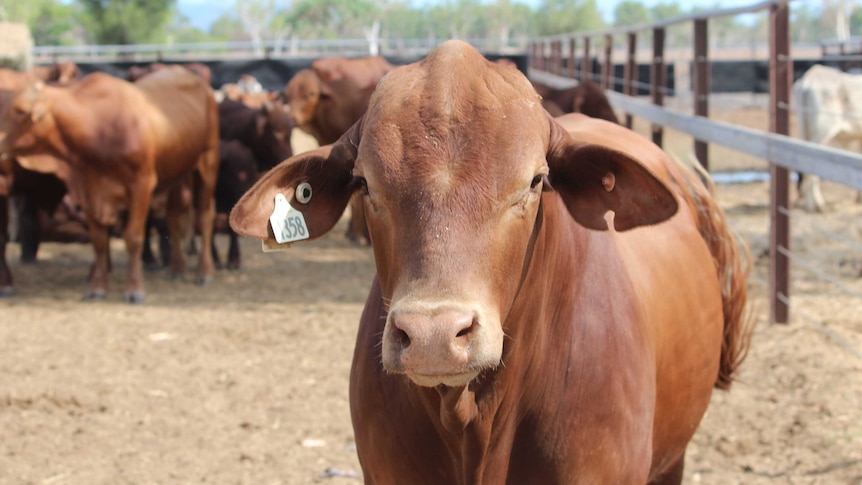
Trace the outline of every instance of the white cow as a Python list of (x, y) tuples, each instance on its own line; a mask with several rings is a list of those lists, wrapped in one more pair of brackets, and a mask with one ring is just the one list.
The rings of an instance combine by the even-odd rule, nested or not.
[[(799, 121), (800, 137), (806, 140), (850, 150), (853, 142), (862, 142), (862, 75), (845, 73), (839, 70), (821, 65), (815, 65), (793, 84), (795, 110)], [(826, 206), (820, 187), (820, 177), (807, 174), (802, 180), (799, 189), (806, 210), (810, 212), (822, 212)]]

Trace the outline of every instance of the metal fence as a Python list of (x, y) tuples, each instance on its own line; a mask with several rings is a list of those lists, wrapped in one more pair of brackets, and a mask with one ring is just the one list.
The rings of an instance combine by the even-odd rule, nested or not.
[[(409, 56), (424, 55), (446, 39), (429, 38), (416, 39), (384, 38), (373, 44), (366, 39), (295, 39), (255, 42), (254, 41), (169, 44), (104, 45), (55, 46), (38, 46), (33, 49), (34, 63), (51, 63), (59, 59), (75, 62), (132, 61), (136, 62), (159, 61), (164, 59), (185, 60), (214, 60), (288, 58), (334, 56), (354, 57), (367, 56), (371, 54)], [(482, 52), (491, 51), (499, 53), (520, 53), (525, 51), (528, 38), (511, 38), (506, 41), (484, 39), (464, 39)]]
[[(662, 146), (665, 126), (693, 136), (696, 159), (709, 167), (707, 144), (717, 144), (767, 161), (769, 182), (768, 281), (763, 282), (768, 291), (770, 303), (770, 322), (787, 323), (790, 315), (791, 264), (833, 284), (852, 298), (858, 308), (862, 308), (862, 293), (791, 250), (791, 218), (802, 228), (809, 230), (817, 225), (804, 214), (794, 212), (790, 200), (791, 170), (812, 174), (862, 191), (862, 157), (854, 153), (790, 138), (791, 94), (793, 79), (788, 0), (770, 0), (746, 7), (700, 12), (658, 23), (609, 30), (534, 39), (530, 44), (531, 64), (530, 77), (547, 80), (551, 78), (571, 84), (576, 80), (591, 79), (601, 83), (615, 107), (626, 113), (625, 124), (632, 128), (633, 117), (641, 117), (652, 123), (651, 135), (654, 142)], [(714, 18), (755, 13), (769, 15), (768, 61), (769, 81), (769, 133), (709, 119), (710, 82), (709, 21)], [(665, 49), (666, 28), (688, 24), (692, 26), (695, 41), (685, 60), (692, 66), (693, 115), (664, 107), (668, 84), (666, 79), (668, 58)], [(650, 74), (648, 79), (637, 79), (638, 35), (651, 35)], [(623, 79), (613, 78), (614, 52), (625, 54)], [(821, 230), (820, 234), (849, 243), (853, 252), (862, 247), (855, 239)], [(645, 87), (650, 90), (649, 100), (639, 99), (632, 94)], [(815, 316), (798, 307), (798, 314), (817, 320)], [(622, 85), (623, 94), (612, 91), (615, 86)], [(599, 68), (595, 69), (592, 59), (598, 59)], [(806, 46), (805, 55), (810, 55), (810, 46)], [(825, 47), (822, 55), (829, 55)]]

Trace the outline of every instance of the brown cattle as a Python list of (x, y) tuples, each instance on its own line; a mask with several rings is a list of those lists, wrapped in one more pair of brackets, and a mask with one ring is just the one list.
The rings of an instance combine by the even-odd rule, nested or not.
[(9, 223), (9, 206), (8, 204), (10, 187), (8, 182), (8, 178), (0, 170), (0, 297), (7, 297), (14, 294), (13, 281), (12, 276), (5, 257), (6, 247), (9, 241), (8, 227)]
[[(366, 58), (352, 59), (336, 57), (318, 59), (313, 62), (311, 68), (300, 71), (288, 82), (284, 90), (284, 95), (299, 128), (310, 134), (322, 145), (333, 143), (355, 123), (364, 113), (367, 108), (369, 100), (379, 80), (395, 67), (381, 57), (375, 56)], [(369, 239), (362, 206), (357, 200), (350, 204), (352, 217), (347, 231), (348, 238), (361, 243), (369, 243)]]
[[(0, 175), (3, 179), (4, 190), (0, 191), (0, 297), (13, 295), (12, 277), (6, 259), (6, 246), (9, 241), (8, 210), (15, 210), (18, 221), (18, 238), (21, 248), (21, 260), (26, 263), (35, 261), (39, 244), (44, 236), (61, 240), (81, 240), (80, 228), (74, 223), (59, 227), (64, 221), (54, 219), (55, 215), (64, 208), (57, 206), (66, 193), (65, 184), (55, 176), (48, 174), (41, 174), (23, 169), (11, 157), (0, 157)], [(4, 113), (16, 91), (24, 87), (27, 83), (38, 80), (55, 83), (64, 84), (76, 79), (80, 72), (75, 64), (67, 62), (48, 66), (37, 66), (27, 73), (6, 69), (0, 69), (0, 114)], [(15, 197), (18, 203), (10, 204), (10, 197)], [(5, 133), (0, 129), (0, 139), (5, 138)]]
[(36, 78), (45, 82), (56, 82), (62, 84), (66, 84), (77, 79), (82, 75), (77, 65), (71, 62), (62, 62), (60, 63), (33, 67), (30, 72)]
[[(127, 209), (128, 213), (123, 235), (129, 255), (129, 265), (125, 296), (129, 302), (141, 302), (144, 296), (141, 257), (145, 220), (154, 190), (167, 190), (172, 250), (171, 268), (174, 274), (182, 274), (185, 264), (180, 246), (181, 218), (184, 210), (182, 192), (193, 177), (197, 190), (197, 221), (206, 247), (210, 246), (214, 213), (213, 195), (218, 169), (218, 131), (217, 108), (210, 88), (201, 78), (180, 67), (157, 71), (132, 84), (105, 74), (93, 73), (70, 87), (53, 87), (33, 83), (17, 93), (0, 123), (0, 130), (8, 133), (0, 150), (16, 157), (24, 168), (59, 174), (85, 211), (96, 256), (85, 299), (103, 299), (106, 293), (109, 264), (108, 229), (117, 222), (119, 210)], [(209, 252), (203, 251), (197, 269), (197, 282), (208, 283), (215, 271)]]
[[(168, 64), (158, 63), (141, 66), (133, 66), (128, 69), (126, 80), (134, 82), (151, 73), (173, 66)], [(209, 67), (201, 63), (190, 63), (174, 64), (180, 66), (201, 77), (206, 82), (207, 86), (211, 85), (212, 74)]]
[(80, 71), (75, 63), (64, 62), (58, 64), (34, 67), (31, 71), (23, 72), (4, 68), (0, 68), (0, 89), (7, 90), (17, 90), (21, 88), (29, 82), (36, 81), (40, 81), (52, 83), (67, 84), (80, 76)]
[[(280, 103), (267, 103), (256, 109), (239, 102), (227, 99), (218, 104), (221, 142), (220, 151), (220, 165), (218, 181), (215, 194), (217, 213), (227, 215), (242, 195), (257, 179), (259, 174), (265, 172), (292, 155), (290, 137), (293, 127), (293, 119)], [(230, 239), (227, 261), (227, 269), (238, 269), (241, 264), (240, 250), (236, 233), (228, 227), (224, 228)], [(219, 259), (214, 245), (213, 255), (217, 265)]]
[(589, 80), (584, 80), (574, 87), (563, 89), (556, 89), (535, 81), (533, 85), (536, 91), (542, 98), (547, 110), (554, 116), (559, 116), (560, 112), (557, 108), (563, 113), (581, 113), (591, 117), (619, 123), (618, 119), (603, 89), (599, 84)]
[(217, 92), (217, 98), (221, 102), (222, 99), (226, 99), (236, 101), (244, 104), (252, 108), (261, 108), (265, 105), (271, 103), (276, 102), (280, 96), (278, 92), (271, 92), (264, 90), (261, 84), (252, 76), (247, 74), (243, 74), (236, 83), (227, 83), (221, 86)]
[(723, 214), (695, 174), (672, 163), (659, 147), (619, 125), (574, 114), (555, 122), (542, 108), (534, 89), (521, 73), (492, 64), (466, 42), (447, 41), (418, 63), (396, 69), (381, 81), (363, 118), (336, 143), (292, 157), (266, 174), (233, 209), (230, 223), (240, 234), (271, 241), (274, 201), (284, 199), (274, 224), (280, 236), (319, 238), (332, 228), (355, 191), (365, 206), (377, 270), (360, 322), (350, 378), (350, 405), (359, 458), (367, 484), (586, 483), (609, 484), (681, 483), (685, 449), (707, 407), (714, 386), (727, 387), (746, 348), (748, 331), (741, 318), (746, 296), (746, 274)]

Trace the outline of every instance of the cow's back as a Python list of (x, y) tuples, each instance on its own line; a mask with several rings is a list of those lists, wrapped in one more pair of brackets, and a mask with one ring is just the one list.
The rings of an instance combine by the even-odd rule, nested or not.
[(814, 65), (801, 77), (793, 85), (795, 109), (800, 126), (800, 136), (806, 140), (827, 144), (833, 142), (843, 143), (856, 140), (862, 132), (862, 99), (859, 95), (862, 90), (862, 75), (845, 73), (837, 69), (821, 65)]
[[(218, 146), (218, 117), (217, 106), (211, 89), (202, 78), (181, 67), (173, 67), (159, 70), (142, 78), (134, 84), (141, 92), (147, 104), (143, 109), (148, 115), (148, 120), (157, 149), (156, 156), (158, 160), (184, 159), (195, 158), (203, 152)], [(173, 178), (169, 173), (163, 177)]]

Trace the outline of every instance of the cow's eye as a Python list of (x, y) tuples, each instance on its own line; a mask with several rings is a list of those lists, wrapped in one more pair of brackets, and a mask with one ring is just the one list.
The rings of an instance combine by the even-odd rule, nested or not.
[(355, 176), (354, 179), (354, 184), (357, 184), (361, 186), (363, 195), (367, 195), (368, 193), (368, 189), (367, 180), (363, 177), (359, 176)]
[(531, 183), (530, 188), (533, 189), (541, 182), (544, 177), (543, 175), (537, 175), (532, 179)]

